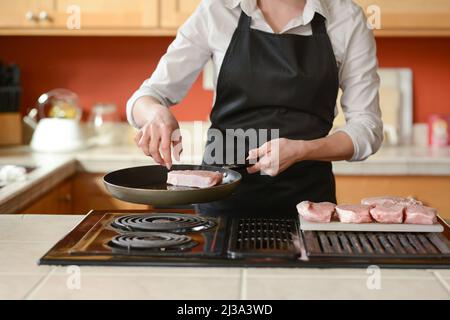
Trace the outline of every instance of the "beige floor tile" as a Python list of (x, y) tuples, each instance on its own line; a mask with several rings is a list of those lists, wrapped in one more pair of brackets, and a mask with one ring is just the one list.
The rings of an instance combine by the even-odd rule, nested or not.
[(0, 300), (11, 300), (22, 299), (31, 291), (44, 276), (36, 274), (34, 275), (17, 275), (13, 276), (9, 275), (4, 275), (0, 274)]
[(366, 279), (344, 278), (326, 278), (322, 279), (312, 278), (301, 278), (287, 279), (260, 277), (248, 277), (246, 280), (246, 286), (244, 298), (249, 299), (450, 299), (450, 295), (436, 279), (421, 278), (413, 279), (381, 279), (381, 290), (370, 290), (367, 288)]
[(15, 274), (45, 274), (49, 272), (52, 267), (48, 266), (38, 266), (37, 263), (38, 259), (48, 251), (51, 247), (53, 243), (29, 242), (0, 242), (0, 256), (2, 257), (2, 261), (0, 264), (0, 275)]
[(442, 277), (450, 279), (450, 269), (445, 269), (441, 270), (437, 269), (433, 271), (435, 271), (435, 272), (439, 273)]
[(436, 277), (441, 283), (442, 285), (449, 293), (450, 295), (450, 271), (448, 270), (434, 270), (434, 273)]
[(56, 242), (69, 232), (81, 220), (81, 216), (58, 216), (56, 220), (54, 216), (38, 215), (24, 215), (23, 220), (19, 225), (0, 233), (0, 241), (27, 241), (50, 242)]
[[(369, 270), (364, 268), (348, 269), (330, 269), (322, 268), (324, 269), (314, 268), (249, 268), (246, 272), (249, 277), (268, 277), (291, 278), (366, 278), (369, 274)], [(428, 278), (432, 279), (434, 277), (431, 271), (426, 270), (404, 269), (389, 269), (384, 268), (380, 269), (382, 276), (389, 278)]]
[[(167, 267), (111, 267), (113, 266), (97, 267), (83, 266), (79, 268), (83, 275), (115, 276), (128, 275), (144, 275), (167, 276), (171, 276), (182, 277), (186, 276), (207, 277), (216, 277), (220, 278), (235, 277), (240, 277), (242, 270), (237, 268), (203, 268)], [(68, 270), (68, 267), (58, 267), (54, 274), (61, 275), (67, 274)]]
[(22, 222), (23, 216), (21, 215), (4, 215), (0, 214), (0, 240), (3, 240), (2, 239), (6, 233), (10, 233), (18, 227), (19, 227)]
[(179, 276), (141, 275), (137, 276), (133, 275), (116, 275), (110, 276), (90, 275), (82, 274), (80, 281), (80, 290), (72, 290), (68, 288), (67, 283), (70, 279), (67, 275), (55, 274), (48, 278), (46, 282), (34, 293), (29, 297), (32, 299), (238, 299), (240, 292), (240, 277), (218, 277), (213, 275), (200, 277), (196, 276), (187, 276), (183, 277)]

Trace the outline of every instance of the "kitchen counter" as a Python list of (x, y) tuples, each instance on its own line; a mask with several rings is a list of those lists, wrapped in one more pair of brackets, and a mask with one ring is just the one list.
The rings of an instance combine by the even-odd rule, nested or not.
[(200, 299), (344, 299), (450, 299), (450, 270), (380, 270), (380, 282), (372, 281), (366, 269), (313, 269), (195, 268), (111, 267), (72, 267), (38, 266), (35, 262), (81, 220), (83, 216), (39, 215), (1, 215), (0, 220), (0, 254), (3, 258), (0, 267), (0, 299)]
[[(66, 154), (49, 154), (32, 152), (27, 146), (0, 149), (0, 164), (12, 164), (36, 167), (29, 175), (26, 181), (12, 184), (0, 189), (0, 213), (13, 213), (18, 212), (65, 179), (77, 172), (103, 173), (127, 167), (154, 164), (153, 160), (145, 155), (133, 145), (123, 145), (115, 147), (99, 147)], [(412, 147), (384, 147), (377, 154), (362, 162), (334, 162), (334, 172), (338, 175), (429, 175), (437, 175), (450, 176), (450, 148), (433, 150), (428, 148)], [(196, 150), (192, 147), (193, 152), (182, 156), (181, 162), (196, 164), (201, 162), (202, 149)]]

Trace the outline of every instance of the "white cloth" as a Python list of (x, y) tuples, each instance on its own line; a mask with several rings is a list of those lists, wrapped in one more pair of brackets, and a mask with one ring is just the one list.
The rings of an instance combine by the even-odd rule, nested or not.
[[(347, 124), (339, 130), (347, 133), (352, 139), (355, 151), (351, 161), (363, 160), (378, 150), (383, 140), (383, 127), (379, 105), (379, 77), (377, 73), (378, 65), (376, 55), (376, 45), (372, 31), (367, 26), (365, 15), (361, 8), (350, 0), (307, 0), (303, 14), (289, 22), (281, 33), (288, 33), (300, 35), (312, 35), (311, 22), (316, 11), (327, 19), (327, 31), (331, 40), (339, 71), (340, 86), (343, 91), (341, 102)], [(253, 19), (251, 28), (274, 33), (257, 5), (257, 0), (203, 0), (197, 9), (179, 30), (175, 39), (153, 73), (132, 96), (127, 103), (127, 116), (130, 123), (137, 128), (132, 116), (132, 109), (136, 100), (143, 96), (152, 96), (168, 107), (179, 103), (185, 96), (206, 63), (211, 57), (214, 65), (214, 84), (216, 88), (218, 75), (226, 52), (237, 25), (242, 10)]]

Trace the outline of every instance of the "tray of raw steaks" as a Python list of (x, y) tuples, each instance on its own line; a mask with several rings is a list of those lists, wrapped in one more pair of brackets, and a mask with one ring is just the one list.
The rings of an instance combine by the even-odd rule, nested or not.
[(412, 198), (408, 198), (389, 196), (363, 198), (361, 204), (351, 205), (338, 205), (328, 202), (315, 203), (308, 201), (303, 201), (296, 206), (299, 213), (300, 226), (301, 230), (318, 231), (355, 231), (378, 232), (443, 232), (444, 228), (438, 221), (438, 214), (436, 209), (426, 206), (421, 202)]

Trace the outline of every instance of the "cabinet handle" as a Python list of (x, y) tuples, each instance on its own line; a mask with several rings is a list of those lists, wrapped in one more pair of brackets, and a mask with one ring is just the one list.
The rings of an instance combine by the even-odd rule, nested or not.
[(67, 203), (70, 203), (72, 200), (72, 196), (69, 194), (68, 194), (61, 196), (59, 199), (59, 201)]
[(43, 11), (39, 12), (39, 21), (43, 22), (47, 21), (51, 21), (52, 20), (50, 15), (49, 15), (47, 11)]
[(38, 21), (38, 16), (32, 11), (28, 11), (25, 15), (26, 19), (29, 21), (34, 21), (34, 22)]

